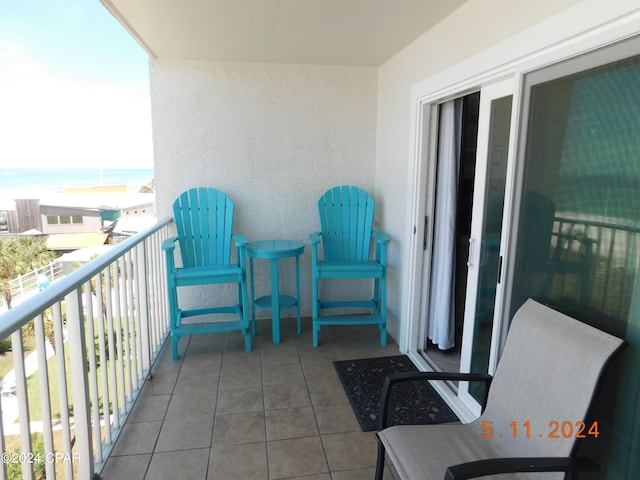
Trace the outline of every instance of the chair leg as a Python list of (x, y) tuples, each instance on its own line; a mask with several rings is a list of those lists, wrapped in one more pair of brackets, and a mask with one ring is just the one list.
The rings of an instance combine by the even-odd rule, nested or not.
[(178, 359), (178, 347), (179, 337), (174, 334), (174, 329), (177, 328), (180, 316), (180, 311), (178, 305), (177, 288), (173, 279), (173, 276), (169, 275), (167, 286), (167, 295), (170, 324), (172, 347), (172, 357), (174, 361)]
[(312, 319), (313, 341), (313, 347), (318, 347), (318, 332), (320, 327), (317, 323), (319, 315), (320, 308), (318, 298), (319, 279), (315, 277), (312, 280)]
[(382, 321), (381, 328), (381, 346), (385, 347), (387, 343), (386, 320), (387, 316), (386, 293), (386, 277), (383, 277), (380, 281), (380, 296), (378, 305)]
[(319, 280), (315, 277), (312, 281), (312, 312), (313, 320), (316, 321), (319, 314), (318, 293), (318, 284)]
[(255, 303), (254, 305), (255, 297), (255, 283), (253, 277), (254, 273), (253, 266), (253, 258), (249, 258), (250, 262), (251, 281), (250, 296), (249, 301), (251, 312), (250, 323), (251, 321), (251, 332), (252, 336), (255, 336), (257, 332), (256, 324), (255, 311)]
[(240, 282), (238, 285), (238, 289), (239, 299), (241, 303), (241, 312), (243, 323), (246, 327), (242, 331), (245, 337), (245, 348), (248, 353), (252, 350), (252, 343), (251, 338), (252, 334), (255, 335), (255, 323), (252, 318), (249, 317), (249, 305), (247, 287), (246, 282)]
[(375, 480), (381, 480), (383, 479), (385, 459), (385, 450), (384, 446), (379, 438), (377, 438), (378, 447), (377, 454), (376, 470), (375, 475)]
[(245, 348), (247, 352), (251, 352), (252, 348), (251, 334), (250, 327), (243, 332), (245, 337)]
[(180, 337), (179, 336), (172, 333), (171, 335), (172, 347), (172, 357), (174, 361), (179, 359), (178, 350), (178, 345)]
[(255, 305), (254, 307), (253, 302), (252, 300), (251, 312), (250, 327), (252, 336), (256, 336), (257, 331), (255, 313)]
[(380, 285), (380, 280), (379, 278), (375, 278), (374, 282), (373, 295), (373, 300), (376, 305), (379, 305)]
[(314, 320), (312, 327), (313, 331), (313, 347), (318, 347), (318, 336), (320, 328), (320, 324), (319, 326)]

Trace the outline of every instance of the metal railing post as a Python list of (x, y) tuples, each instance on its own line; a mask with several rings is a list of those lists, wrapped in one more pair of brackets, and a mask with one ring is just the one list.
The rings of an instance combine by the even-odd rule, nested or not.
[(147, 375), (150, 369), (151, 361), (150, 323), (149, 314), (149, 291), (148, 287), (149, 265), (147, 261), (147, 243), (146, 240), (139, 245), (141, 251), (137, 255), (137, 259), (138, 305), (140, 309), (138, 313), (141, 343), (141, 349), (140, 353), (141, 357), (143, 377)]
[[(53, 434), (51, 420), (52, 416), (51, 411), (51, 407), (49, 381), (49, 374), (47, 362), (47, 340), (45, 334), (45, 326), (46, 310), (43, 314), (38, 316), (34, 321), (39, 377), (39, 382), (41, 397), (42, 421), (43, 427), (42, 432), (45, 452), (54, 452), (54, 447)], [(55, 466), (53, 462), (45, 462), (45, 472), (47, 478), (55, 478)]]
[[(18, 413), (20, 420), (20, 428), (21, 452), (31, 452), (31, 439), (29, 425), (28, 396), (24, 360), (23, 335), (20, 327), (11, 336), (13, 355), (13, 360), (15, 373), (16, 393), (18, 404)], [(32, 464), (22, 463), (22, 472), (24, 480), (32, 480), (34, 475)]]
[(92, 443), (88, 378), (87, 374), (88, 364), (86, 354), (86, 344), (84, 318), (82, 311), (82, 292), (80, 286), (65, 297), (67, 318), (67, 325), (70, 359), (72, 394), (75, 424), (75, 449), (77, 453), (79, 478), (86, 479), (92, 478), (94, 471), (94, 463)]

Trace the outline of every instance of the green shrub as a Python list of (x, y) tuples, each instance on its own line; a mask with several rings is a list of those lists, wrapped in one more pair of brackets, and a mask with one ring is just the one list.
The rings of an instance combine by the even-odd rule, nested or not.
[[(32, 434), (32, 453), (33, 455), (28, 458), (33, 459), (34, 480), (45, 480), (45, 456), (44, 443), (40, 434)], [(10, 480), (22, 480), (22, 464), (18, 461), (13, 461), (14, 457), (16, 459), (20, 457), (21, 451), (19, 450), (13, 450), (10, 454), (9, 460), (12, 460), (7, 463), (7, 478)]]
[(11, 351), (12, 347), (11, 339), (12, 338), (8, 337), (7, 338), (0, 340), (0, 354), (4, 354), (7, 352)]

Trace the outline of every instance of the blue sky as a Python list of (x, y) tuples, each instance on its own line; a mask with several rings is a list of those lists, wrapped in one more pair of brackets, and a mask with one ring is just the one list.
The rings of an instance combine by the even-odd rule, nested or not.
[(0, 0), (0, 167), (67, 168), (82, 167), (152, 167), (151, 128), (147, 54), (97, 0)]

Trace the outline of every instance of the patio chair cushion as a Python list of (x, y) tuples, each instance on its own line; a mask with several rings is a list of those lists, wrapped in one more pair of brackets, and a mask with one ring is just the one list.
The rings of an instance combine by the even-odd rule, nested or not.
[(608, 359), (623, 342), (615, 337), (529, 299), (517, 312), (511, 324), (507, 341), (492, 381), (485, 411), (478, 421), (493, 421), (495, 425), (504, 425), (505, 430), (513, 420), (520, 424), (529, 420), (532, 430), (532, 439), (521, 435), (509, 442), (504, 453), (510, 456), (569, 456), (575, 442), (573, 438), (548, 439), (549, 422), (579, 422), (585, 418), (601, 373)]
[[(536, 457), (570, 457), (575, 444), (575, 434), (564, 436), (557, 430), (557, 438), (550, 438), (556, 422), (560, 425), (569, 421), (575, 429), (576, 423), (584, 421), (603, 369), (608, 360), (623, 342), (619, 339), (529, 299), (518, 311), (513, 319), (505, 346), (489, 390), (486, 409), (478, 419), (467, 425), (394, 426), (380, 431), (378, 436), (402, 479), (442, 479), (448, 467), (471, 461), (495, 458)], [(520, 473), (490, 478), (529, 479), (534, 480), (563, 478), (563, 473)], [(490, 425), (494, 430), (491, 438), (483, 438), (483, 425)], [(527, 437), (524, 422), (529, 422), (530, 438)], [(516, 422), (518, 430), (514, 439), (512, 422)]]

